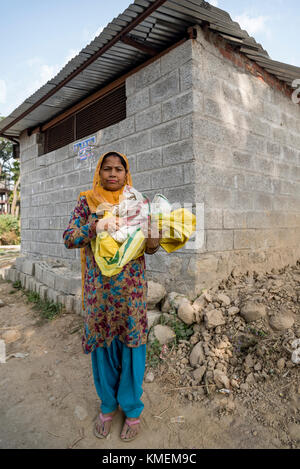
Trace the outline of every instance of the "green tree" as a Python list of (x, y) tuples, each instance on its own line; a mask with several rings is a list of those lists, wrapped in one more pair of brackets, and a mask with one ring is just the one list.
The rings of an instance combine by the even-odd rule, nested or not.
[[(13, 158), (13, 146), (12, 142), (4, 138), (0, 138), (0, 181), (2, 181), (6, 187), (10, 189), (13, 184), (13, 191), (10, 196), (10, 201), (12, 205), (12, 214), (14, 215), (19, 212), (18, 205), (19, 207), (20, 194), (19, 190), (20, 182), (20, 166), (19, 161)], [(0, 116), (0, 120), (5, 118)]]

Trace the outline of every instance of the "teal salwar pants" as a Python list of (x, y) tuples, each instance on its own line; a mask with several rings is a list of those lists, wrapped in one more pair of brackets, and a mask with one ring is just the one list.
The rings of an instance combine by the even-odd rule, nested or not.
[(145, 371), (146, 353), (146, 346), (145, 344), (135, 348), (128, 347), (115, 337), (109, 347), (97, 347), (91, 354), (94, 381), (97, 393), (101, 401), (101, 411), (103, 414), (112, 412), (117, 409), (119, 404), (127, 417), (132, 418), (138, 418), (144, 407), (141, 398), (143, 392), (142, 385)]

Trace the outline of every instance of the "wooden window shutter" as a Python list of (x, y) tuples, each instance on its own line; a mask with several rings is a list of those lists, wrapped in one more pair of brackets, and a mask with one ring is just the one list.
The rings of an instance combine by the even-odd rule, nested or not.
[(126, 92), (125, 83), (116, 89), (108, 93), (79, 111), (45, 131), (45, 153), (47, 153), (92, 134), (104, 128), (117, 123), (126, 118)]

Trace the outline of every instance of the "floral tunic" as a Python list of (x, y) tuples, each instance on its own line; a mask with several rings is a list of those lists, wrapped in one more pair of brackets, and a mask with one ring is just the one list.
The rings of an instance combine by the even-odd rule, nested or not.
[(85, 317), (82, 341), (83, 352), (87, 354), (91, 352), (97, 347), (106, 347), (110, 345), (115, 336), (129, 347), (136, 347), (146, 343), (148, 330), (146, 297), (147, 293), (147, 282), (145, 272), (145, 260), (144, 255), (129, 262), (120, 273), (111, 277), (103, 276), (94, 258), (90, 240), (96, 237), (96, 214), (90, 212), (86, 198), (82, 195), (73, 211), (67, 229), (63, 232), (64, 243), (67, 248), (85, 248), (86, 262), (83, 299), (85, 312)]

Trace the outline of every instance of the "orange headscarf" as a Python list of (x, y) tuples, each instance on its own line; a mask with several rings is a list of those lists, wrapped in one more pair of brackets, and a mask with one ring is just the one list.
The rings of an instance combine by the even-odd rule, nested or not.
[[(101, 156), (96, 167), (93, 180), (93, 185), (92, 189), (84, 192), (80, 192), (79, 197), (85, 196), (90, 210), (94, 214), (99, 204), (106, 203), (116, 205), (123, 200), (122, 194), (126, 184), (132, 186), (132, 180), (129, 167), (129, 163), (127, 157), (119, 152), (111, 151), (103, 154)], [(127, 172), (124, 184), (119, 190), (113, 191), (105, 190), (101, 184), (100, 171), (101, 165), (104, 158), (108, 153), (113, 153), (121, 156), (125, 160), (126, 164), (126, 168)], [(84, 310), (84, 302), (83, 298), (84, 292), (84, 282), (86, 262), (85, 248), (81, 248), (81, 263), (82, 285), (82, 305)]]

